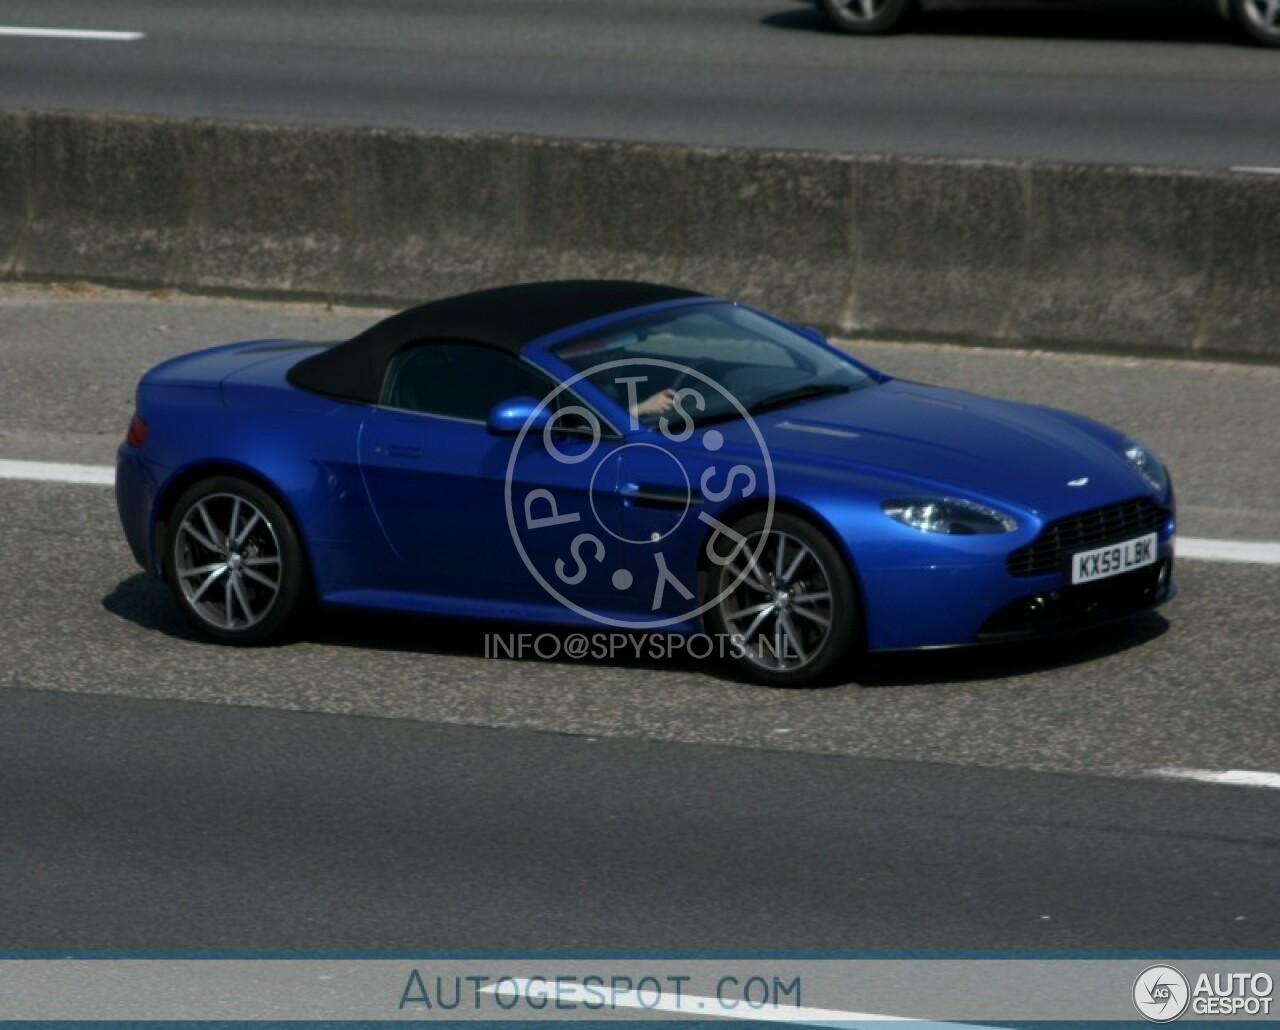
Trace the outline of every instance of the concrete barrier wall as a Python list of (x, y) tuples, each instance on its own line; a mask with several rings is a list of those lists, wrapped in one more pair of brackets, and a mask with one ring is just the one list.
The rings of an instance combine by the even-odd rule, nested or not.
[(846, 335), (1280, 359), (1280, 177), (1094, 166), (869, 157), (375, 130), (264, 126), (98, 115), (0, 111), (0, 278), (84, 281), (121, 285), (407, 303), (498, 283), (560, 277), (646, 278), (734, 296)]

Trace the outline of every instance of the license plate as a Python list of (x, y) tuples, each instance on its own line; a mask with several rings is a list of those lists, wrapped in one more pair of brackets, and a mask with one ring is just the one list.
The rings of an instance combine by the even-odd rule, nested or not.
[(1080, 584), (1119, 575), (1154, 564), (1157, 560), (1157, 534), (1153, 533), (1139, 538), (1087, 551), (1077, 553), (1072, 556), (1072, 584)]

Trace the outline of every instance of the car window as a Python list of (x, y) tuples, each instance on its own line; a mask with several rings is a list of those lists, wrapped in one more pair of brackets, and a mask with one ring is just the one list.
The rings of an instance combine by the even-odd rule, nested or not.
[(428, 414), (483, 421), (496, 403), (518, 396), (543, 398), (553, 386), (549, 378), (515, 356), (490, 347), (458, 342), (425, 342), (402, 351), (392, 360), (384, 384), (381, 402), (386, 406)]
[(705, 311), (697, 309), (670, 323), (648, 331), (627, 346), (627, 354), (651, 356), (682, 363), (723, 359), (730, 353), (735, 363), (777, 368), (797, 368), (796, 356), (783, 345), (764, 336), (744, 333), (740, 327), (725, 320), (715, 307)]
[[(852, 390), (874, 385), (874, 380), (852, 362), (800, 332), (741, 306), (715, 302), (644, 314), (606, 332), (574, 338), (555, 347), (554, 354), (622, 407), (629, 403), (627, 376), (641, 370), (646, 393), (692, 386), (703, 395), (697, 421), (718, 419), (735, 412), (734, 401), (746, 409), (780, 398)], [(641, 421), (656, 421), (661, 415), (640, 415)], [(716, 388), (702, 388), (709, 380)]]

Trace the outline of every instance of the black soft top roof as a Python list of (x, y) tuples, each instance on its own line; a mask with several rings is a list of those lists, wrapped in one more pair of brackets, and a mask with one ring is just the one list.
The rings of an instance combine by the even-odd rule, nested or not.
[(525, 284), (490, 289), (437, 300), (393, 315), (352, 338), (296, 364), (288, 373), (288, 380), (298, 387), (341, 398), (375, 404), (379, 400), (385, 369), (395, 353), (408, 344), (436, 340), (471, 341), (515, 352), (536, 338), (606, 315), (661, 302), (703, 296), (695, 292), (668, 286), (628, 281), (578, 280)]

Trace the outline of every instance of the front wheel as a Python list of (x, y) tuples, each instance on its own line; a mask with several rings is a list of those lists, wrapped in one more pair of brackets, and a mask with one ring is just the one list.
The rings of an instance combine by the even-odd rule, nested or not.
[(707, 597), (716, 599), (707, 616), (711, 629), (733, 641), (729, 656), (740, 672), (759, 682), (782, 687), (805, 687), (829, 684), (844, 667), (860, 636), (860, 618), (855, 590), (845, 560), (826, 536), (810, 522), (788, 513), (775, 512), (771, 521), (761, 513), (745, 517), (731, 527), (747, 541), (726, 566), (711, 565), (706, 574)]
[(299, 611), (306, 594), (307, 575), (303, 554), (290, 519), (278, 503), (257, 485), (235, 478), (219, 476), (197, 483), (183, 494), (173, 510), (166, 548), (168, 582), (183, 613), (205, 634), (221, 642), (240, 645), (262, 644), (278, 636)]
[(841, 31), (856, 34), (883, 34), (903, 29), (918, 10), (917, 0), (818, 0), (820, 6), (830, 22)]
[(1280, 0), (1232, 0), (1231, 7), (1235, 21), (1256, 40), (1266, 45), (1280, 46)]

